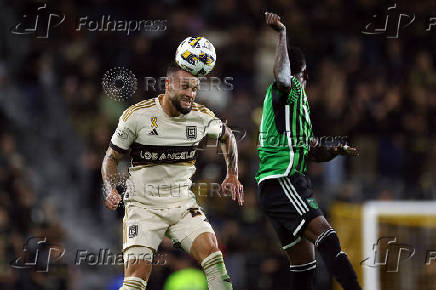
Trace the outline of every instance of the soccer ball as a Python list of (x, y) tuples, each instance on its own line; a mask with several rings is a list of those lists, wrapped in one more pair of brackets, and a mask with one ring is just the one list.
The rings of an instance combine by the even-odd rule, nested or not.
[(204, 76), (211, 72), (215, 65), (216, 59), (216, 55), (214, 47), (210, 41), (203, 37), (188, 37), (181, 42), (176, 51), (175, 60), (178, 65), (184, 70), (187, 71), (196, 76)]

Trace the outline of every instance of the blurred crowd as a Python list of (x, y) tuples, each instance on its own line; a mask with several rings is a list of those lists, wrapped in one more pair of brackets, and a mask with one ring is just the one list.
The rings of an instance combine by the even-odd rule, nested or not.
[[(72, 188), (78, 188), (74, 195), (64, 193), (62, 200), (81, 200), (72, 204), (79, 213), (88, 214), (90, 220), (108, 227), (117, 223), (112, 232), (121, 230), (122, 209), (116, 217), (103, 208), (100, 171), (101, 162), (122, 111), (140, 100), (154, 97), (164, 91), (145, 86), (145, 77), (161, 78), (173, 57), (178, 43), (188, 36), (203, 35), (213, 42), (217, 52), (217, 64), (211, 75), (220, 78), (231, 77), (232, 90), (201, 91), (197, 101), (205, 104), (232, 128), (238, 131), (240, 179), (245, 188), (246, 202), (241, 209), (227, 197), (217, 196), (199, 197), (216, 232), (236, 289), (288, 289), (287, 259), (281, 251), (270, 225), (258, 208), (254, 176), (257, 169), (256, 149), (261, 108), (266, 89), (272, 81), (272, 67), (277, 37), (264, 23), (263, 15), (265, 11), (277, 12), (287, 26), (289, 43), (301, 47), (306, 55), (309, 73), (308, 94), (314, 133), (318, 137), (343, 138), (360, 150), (360, 157), (353, 159), (338, 158), (327, 164), (310, 164), (309, 175), (312, 179), (317, 197), (327, 215), (330, 203), (335, 201), (362, 202), (366, 200), (431, 199), (436, 198), (436, 135), (432, 129), (436, 123), (436, 42), (432, 32), (427, 32), (421, 22), (402, 31), (398, 39), (389, 39), (384, 35), (365, 35), (360, 32), (374, 13), (386, 14), (386, 7), (374, 0), (328, 0), (321, 2), (278, 0), (264, 2), (259, 0), (184, 1), (170, 0), (160, 2), (78, 1), (63, 0), (48, 4), (48, 8), (66, 14), (65, 23), (51, 30), (47, 39), (11, 34), (8, 29), (21, 20), (23, 12), (36, 7), (12, 1), (3, 1), (0, 5), (0, 95), (1, 105), (0, 164), (0, 289), (73, 289), (70, 270), (59, 271), (57, 282), (48, 283), (43, 274), (12, 269), (8, 263), (20, 255), (27, 236), (43, 234), (60, 244), (74, 234), (63, 226), (63, 215), (48, 198), (51, 186), (67, 187), (62, 179), (52, 178), (41, 184), (39, 180), (48, 178), (38, 168), (54, 167), (51, 172), (65, 171)], [(119, 19), (166, 20), (166, 31), (126, 34), (122, 32), (76, 31), (79, 17), (99, 18), (103, 14)], [(115, 101), (102, 94), (101, 82), (104, 72), (116, 66), (122, 66), (130, 69), (138, 78), (138, 88), (134, 96), (124, 101)], [(169, 254), (168, 265), (154, 268), (148, 289), (162, 289), (167, 277), (175, 271), (190, 267), (199, 268), (191, 259), (164, 241), (161, 251)], [(200, 152), (194, 182), (221, 182), (225, 175), (225, 161), (214, 149)], [(425, 19), (435, 4), (407, 2), (399, 7)], [(36, 156), (45, 149), (43, 165)], [(121, 248), (119, 234), (112, 248)], [(329, 289), (329, 283), (320, 283), (318, 289)], [(105, 281), (100, 281), (100, 289), (107, 289)], [(45, 139), (50, 139), (51, 148), (46, 146)], [(31, 142), (39, 136), (41, 143)], [(329, 279), (320, 275), (319, 281)], [(113, 240), (109, 231), (107, 238)]]

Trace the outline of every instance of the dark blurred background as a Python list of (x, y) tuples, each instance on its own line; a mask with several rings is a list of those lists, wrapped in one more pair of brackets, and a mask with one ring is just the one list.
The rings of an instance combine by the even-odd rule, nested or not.
[[(389, 4), (374, 0), (344, 0), (308, 1), (299, 0), (243, 1), (107, 1), (103, 0), (30, 2), (1, 0), (0, 8), (0, 289), (116, 289), (122, 274), (122, 266), (75, 265), (76, 251), (81, 248), (97, 254), (100, 249), (111, 249), (114, 254), (121, 251), (121, 210), (115, 213), (103, 208), (100, 171), (101, 162), (120, 115), (130, 104), (159, 95), (162, 91), (145, 88), (144, 77), (164, 77), (167, 65), (173, 60), (176, 47), (187, 36), (203, 35), (215, 45), (218, 63), (211, 75), (221, 79), (231, 77), (232, 90), (202, 90), (197, 101), (205, 104), (232, 127), (247, 134), (238, 142), (240, 155), (240, 178), (245, 187), (246, 203), (241, 209), (227, 197), (199, 197), (217, 234), (235, 289), (259, 290), (288, 289), (288, 260), (282, 251), (269, 223), (258, 209), (254, 176), (258, 165), (256, 149), (261, 107), (266, 89), (273, 79), (272, 68), (277, 37), (264, 23), (264, 11), (278, 12), (287, 26), (289, 43), (302, 47), (308, 60), (309, 80), (307, 92), (310, 101), (312, 122), (316, 136), (341, 136), (360, 149), (361, 157), (352, 160), (340, 158), (325, 164), (311, 164), (309, 170), (318, 200), (327, 216), (332, 204), (337, 201), (361, 203), (367, 200), (430, 200), (436, 198), (436, 136), (433, 130), (436, 124), (436, 75), (434, 53), (436, 49), (436, 31), (426, 31), (430, 17), (436, 17), (436, 1), (397, 2), (397, 10), (416, 15), (416, 19), (409, 27), (401, 29), (397, 38), (388, 38), (397, 32), (391, 28), (379, 35), (368, 35), (361, 32), (370, 21), (382, 26)], [(30, 236), (45, 236), (49, 243), (65, 248), (65, 256), (47, 274), (30, 269), (18, 270), (10, 267), (10, 262), (23, 255), (23, 246)], [(113, 20), (165, 20), (165, 31), (132, 32), (76, 31), (80, 17), (100, 20), (102, 15), (110, 15)], [(116, 66), (124, 66), (138, 77), (138, 91), (127, 101), (114, 101), (103, 94), (101, 82), (104, 72)], [(160, 252), (168, 255), (166, 266), (155, 266), (147, 289), (163, 289), (168, 276), (178, 270), (198, 267), (192, 259), (173, 247), (168, 239), (162, 243)], [(45, 13), (65, 14), (65, 21), (57, 27), (51, 27), (47, 38), (38, 38), (36, 34), (18, 35), (11, 32), (12, 27), (37, 15), (36, 8), (47, 2)], [(214, 150), (200, 152), (194, 182), (221, 182), (225, 175), (225, 162)], [(331, 282), (320, 264), (317, 289), (331, 289)]]

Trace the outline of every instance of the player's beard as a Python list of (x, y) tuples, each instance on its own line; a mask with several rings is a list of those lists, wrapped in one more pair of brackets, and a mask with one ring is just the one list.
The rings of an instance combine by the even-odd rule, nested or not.
[(192, 111), (192, 105), (188, 108), (186, 108), (182, 107), (180, 103), (180, 99), (176, 98), (170, 98), (171, 101), (173, 105), (176, 109), (176, 110), (185, 115)]

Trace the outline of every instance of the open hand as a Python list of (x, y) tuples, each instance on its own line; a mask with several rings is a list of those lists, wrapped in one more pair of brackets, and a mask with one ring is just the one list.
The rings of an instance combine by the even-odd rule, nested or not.
[(351, 147), (347, 145), (341, 145), (333, 147), (333, 151), (334, 149), (338, 155), (352, 156), (359, 156), (359, 153), (357, 149), (353, 147)]
[(232, 194), (232, 200), (236, 200), (236, 198), (238, 199), (238, 203), (241, 207), (244, 203), (244, 197), (243, 186), (239, 181), (237, 175), (227, 175), (221, 185), (222, 192), (229, 192), (229, 190)]

